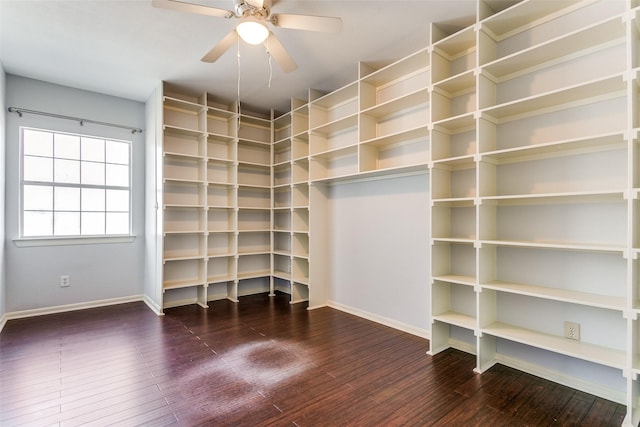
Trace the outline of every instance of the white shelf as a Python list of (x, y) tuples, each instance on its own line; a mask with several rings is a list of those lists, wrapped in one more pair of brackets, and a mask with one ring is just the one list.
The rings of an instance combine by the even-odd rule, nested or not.
[(358, 123), (358, 115), (359, 114), (355, 113), (323, 124), (315, 127), (310, 131), (313, 133), (318, 134), (326, 137), (330, 137), (332, 135), (346, 130), (347, 129), (356, 127)]
[(446, 313), (438, 314), (433, 316), (433, 320), (439, 321), (445, 323), (456, 326), (471, 330), (475, 330), (476, 326), (476, 320), (474, 317), (464, 314), (451, 311), (444, 312)]
[(433, 279), (434, 280), (463, 285), (470, 286), (475, 286), (475, 277), (469, 276), (449, 274), (450, 275), (444, 275), (434, 276)]
[(407, 141), (429, 137), (429, 129), (427, 125), (417, 127), (399, 131), (391, 134), (369, 139), (361, 142), (360, 144), (365, 146), (369, 145), (374, 146), (388, 146), (393, 145)]
[(288, 281), (291, 281), (291, 274), (287, 272), (280, 271), (274, 270), (272, 275), (277, 278)]
[(206, 158), (203, 156), (195, 155), (191, 154), (175, 152), (165, 151), (163, 154), (164, 157), (171, 157), (181, 159), (192, 160), (196, 161), (199, 160), (203, 160)]
[(310, 157), (312, 159), (330, 159), (341, 156), (345, 155), (349, 155), (357, 153), (357, 149), (359, 144), (351, 144), (347, 146), (340, 147), (324, 151), (312, 154)]
[(206, 257), (202, 255), (195, 254), (195, 255), (173, 256), (167, 256), (163, 257), (163, 263), (175, 261), (192, 260), (204, 260)]
[(475, 239), (460, 237), (439, 237), (435, 238), (435, 236), (432, 240), (434, 244), (439, 242), (442, 243), (450, 243), (469, 244), (473, 244), (475, 241)]
[(229, 274), (227, 275), (211, 276), (207, 277), (207, 283), (209, 284), (220, 283), (231, 282), (235, 280), (235, 275), (233, 274)]
[(494, 322), (487, 327), (483, 328), (481, 332), (497, 337), (539, 348), (561, 354), (607, 366), (622, 370), (626, 368), (626, 352), (620, 350), (612, 349), (596, 345), (530, 330), (499, 322)]
[(626, 197), (626, 191), (622, 190), (612, 191), (591, 191), (577, 192), (555, 193), (540, 193), (494, 196), (484, 196), (479, 198), (480, 204), (490, 203), (500, 205), (515, 205), (534, 204), (557, 203), (591, 203), (598, 202), (598, 203), (623, 201)]
[(433, 49), (449, 59), (454, 59), (463, 53), (475, 48), (476, 38), (476, 34), (473, 26), (469, 26), (433, 44)]
[(203, 286), (205, 283), (202, 281), (195, 279), (191, 279), (189, 280), (185, 280), (167, 281), (163, 283), (163, 290), (177, 289), (198, 286)]
[(326, 108), (334, 108), (335, 106), (344, 104), (358, 97), (357, 91), (358, 87), (357, 82), (354, 82), (318, 98), (310, 102), (310, 106), (318, 106)]
[(468, 112), (460, 115), (449, 117), (439, 120), (434, 121), (431, 125), (435, 128), (445, 129), (451, 132), (460, 132), (474, 129), (476, 122), (476, 114), (473, 112)]
[(195, 234), (206, 235), (207, 233), (206, 231), (200, 230), (192, 229), (194, 230), (164, 230), (163, 235), (163, 236), (176, 235), (182, 235)]
[(221, 142), (225, 142), (229, 143), (237, 140), (237, 137), (233, 135), (224, 134), (212, 132), (207, 132), (207, 137), (217, 140)]
[(203, 204), (171, 204), (165, 203), (164, 205), (163, 203), (163, 208), (167, 210), (176, 209), (180, 210), (183, 209), (201, 209), (203, 210), (207, 207)]
[(574, 8), (577, 4), (576, 0), (556, 0), (552, 1), (525, 1), (518, 3), (513, 6), (491, 16), (482, 21), (482, 29), (491, 33), (496, 40), (500, 40), (512, 36), (526, 28), (530, 28), (534, 25), (538, 24), (547, 20), (549, 16), (553, 17), (564, 9)]
[(404, 110), (428, 103), (429, 99), (429, 93), (427, 87), (407, 94), (360, 111), (360, 114), (368, 115), (374, 118), (380, 118), (394, 114), (398, 114), (399, 111)]
[(435, 204), (446, 205), (452, 205), (450, 206), (459, 205), (471, 205), (475, 203), (476, 199), (475, 197), (447, 197), (443, 198), (432, 198), (432, 202)]
[(182, 178), (178, 178), (168, 177), (169, 178), (164, 178), (163, 181), (166, 184), (187, 185), (205, 185), (207, 181), (195, 179)]
[(495, 280), (480, 285), (484, 288), (499, 291), (545, 299), (602, 308), (611, 310), (622, 311), (626, 311), (626, 298), (588, 293), (576, 291), (533, 285), (507, 282)]
[(195, 112), (202, 112), (206, 111), (208, 107), (200, 104), (185, 100), (173, 97), (168, 96), (164, 96), (163, 101), (164, 105), (168, 107), (173, 108)]
[(626, 149), (625, 132), (611, 132), (611, 133), (574, 138), (531, 145), (508, 149), (498, 150), (481, 153), (481, 160), (485, 161), (488, 159), (496, 163), (506, 162), (510, 162), (535, 158), (556, 157), (562, 155), (568, 155), (574, 153), (581, 153), (606, 150), (622, 149)]
[(206, 133), (200, 130), (170, 125), (166, 124), (162, 126), (166, 132), (170, 132), (174, 134), (179, 135), (195, 137), (202, 137), (206, 136)]
[(271, 271), (269, 270), (258, 270), (260, 271), (255, 271), (239, 272), (237, 276), (239, 280), (243, 280), (255, 278), (269, 277), (271, 275)]
[(454, 170), (475, 168), (476, 164), (474, 155), (465, 155), (461, 156), (448, 158), (435, 160), (432, 162), (432, 166), (449, 170)]
[(626, 34), (626, 30), (623, 18), (619, 16), (567, 34), (563, 36), (495, 60), (482, 66), (483, 72), (488, 72), (496, 79), (505, 78), (512, 74), (528, 69), (538, 67), (542, 64), (567, 57), (567, 52), (578, 52), (595, 49), (596, 46), (606, 45), (607, 48), (611, 42), (618, 40), (622, 43)]
[(361, 81), (376, 86), (384, 86), (394, 81), (403, 76), (409, 75), (421, 70), (426, 70), (429, 66), (429, 54), (427, 49), (424, 49), (394, 62), (386, 66), (371, 72), (365, 76), (361, 77)]
[(559, 250), (582, 251), (619, 253), (622, 254), (626, 251), (626, 248), (622, 246), (580, 243), (558, 242), (546, 242), (524, 241), (489, 240), (481, 240), (481, 244), (484, 245), (505, 246), (535, 248)]
[(467, 71), (439, 81), (433, 85), (435, 90), (443, 91), (449, 95), (454, 95), (461, 92), (465, 92), (469, 90), (475, 90), (476, 80), (475, 70), (472, 69)]
[(626, 85), (623, 74), (618, 74), (612, 76), (565, 88), (486, 108), (482, 111), (482, 115), (490, 117), (497, 122), (503, 122), (526, 116), (530, 116), (563, 109), (575, 105), (592, 101), (596, 99), (600, 100), (623, 96), (626, 89)]
[(212, 106), (207, 106), (207, 113), (214, 116), (226, 119), (230, 119), (236, 117), (237, 117), (237, 112)]

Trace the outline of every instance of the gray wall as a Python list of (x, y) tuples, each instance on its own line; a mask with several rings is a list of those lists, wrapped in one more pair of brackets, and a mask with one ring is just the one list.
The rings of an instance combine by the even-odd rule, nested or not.
[(429, 243), (429, 207), (428, 203), (429, 177), (425, 174), (414, 176), (336, 185), (331, 188), (329, 216), (329, 248), (331, 272), (329, 299), (356, 311), (382, 318), (393, 323), (398, 322), (409, 327), (404, 329), (426, 336), (428, 332), (429, 306), (430, 252)]
[[(80, 126), (77, 122), (26, 114), (21, 117), (13, 113), (6, 114), (6, 212), (5, 233), (6, 279), (5, 308), (7, 313), (19, 311), (143, 295), (144, 289), (144, 134), (132, 135), (129, 131), (96, 125), (87, 124)], [(133, 140), (132, 161), (132, 191), (133, 233), (137, 236), (133, 243), (120, 243), (32, 247), (17, 247), (12, 240), (19, 238), (19, 126), (28, 126), (88, 134), (99, 134), (107, 137)], [(143, 128), (145, 124), (145, 107), (143, 103), (47, 83), (12, 75), (6, 75), (6, 107), (12, 106), (58, 114), (73, 116)], [(66, 288), (59, 287), (59, 275), (70, 275), (71, 286)]]

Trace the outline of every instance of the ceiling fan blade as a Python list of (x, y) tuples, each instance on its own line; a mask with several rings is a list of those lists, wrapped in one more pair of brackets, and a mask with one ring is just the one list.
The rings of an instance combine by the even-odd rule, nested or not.
[(221, 9), (175, 0), (152, 0), (152, 6), (159, 8), (203, 15), (228, 18), (235, 16), (233, 12), (227, 10)]
[(229, 33), (216, 45), (206, 54), (202, 57), (201, 61), (209, 63), (213, 63), (218, 59), (232, 46), (237, 43), (238, 37), (238, 33), (234, 30)]
[(316, 16), (308, 15), (276, 14), (271, 16), (271, 21), (275, 26), (283, 28), (313, 31), (336, 33), (340, 32), (342, 27), (342, 22), (341, 18), (333, 17)]
[(288, 73), (297, 69), (297, 65), (274, 34), (270, 32), (269, 36), (263, 44), (267, 49), (270, 54), (275, 60), (276, 62), (285, 73)]

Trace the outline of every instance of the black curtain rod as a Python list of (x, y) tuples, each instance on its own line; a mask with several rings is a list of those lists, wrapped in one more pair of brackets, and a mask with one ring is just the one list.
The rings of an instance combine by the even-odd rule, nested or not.
[(13, 113), (17, 113), (21, 118), (23, 114), (32, 114), (69, 120), (80, 122), (81, 127), (84, 123), (88, 123), (112, 127), (123, 129), (130, 130), (132, 134), (138, 133), (142, 133), (142, 129), (128, 126), (86, 119), (75, 117), (56, 114), (32, 110), (15, 107), (9, 107), (8, 111)]

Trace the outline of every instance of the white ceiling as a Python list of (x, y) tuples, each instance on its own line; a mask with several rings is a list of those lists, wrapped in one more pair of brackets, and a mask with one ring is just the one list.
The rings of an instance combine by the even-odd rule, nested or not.
[[(344, 27), (339, 35), (274, 28), (274, 32), (299, 66), (294, 72), (285, 75), (273, 61), (271, 83), (269, 63), (264, 47), (241, 44), (239, 61), (235, 46), (214, 64), (203, 63), (199, 59), (234, 27), (234, 20), (176, 12), (152, 7), (151, 0), (0, 0), (0, 59), (7, 73), (145, 102), (162, 80), (190, 88), (199, 93), (206, 91), (232, 102), (236, 97), (238, 86), (238, 61), (240, 68), (240, 100), (247, 106), (287, 111), (291, 97), (307, 98), (308, 89), (333, 90), (358, 79), (358, 62), (386, 63), (428, 46), (430, 22), (467, 25), (475, 14), (476, 0), (363, 0), (341, 1), (319, 0), (281, 0), (273, 2), (272, 13), (289, 13), (342, 17)], [(233, 9), (232, 0), (191, 0), (196, 3), (227, 9)]]

